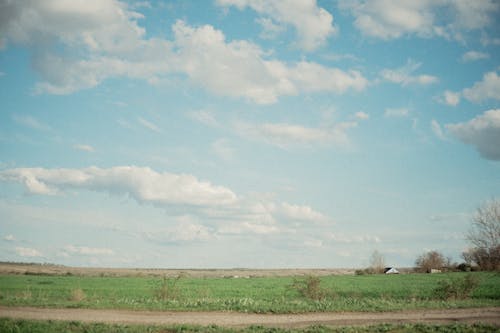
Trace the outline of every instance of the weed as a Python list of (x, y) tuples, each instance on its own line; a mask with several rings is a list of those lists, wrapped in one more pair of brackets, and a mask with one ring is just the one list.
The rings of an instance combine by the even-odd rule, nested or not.
[(331, 296), (333, 294), (328, 290), (321, 287), (321, 281), (319, 277), (315, 276), (308, 276), (303, 279), (294, 279), (294, 280), (290, 287), (293, 290), (297, 291), (301, 296), (311, 300), (324, 300), (327, 296)]
[(461, 279), (452, 279), (442, 280), (438, 282), (438, 286), (434, 289), (433, 294), (436, 298), (448, 300), (449, 299), (465, 299), (469, 298), (474, 290), (479, 286), (479, 281), (477, 277), (470, 274)]
[(74, 302), (81, 302), (86, 298), (86, 294), (84, 292), (81, 288), (76, 288), (78, 289), (74, 289), (71, 291), (70, 300)]
[(176, 278), (171, 278), (164, 276), (155, 290), (155, 294), (156, 298), (162, 301), (175, 300), (179, 298), (181, 293), (177, 285), (178, 281), (184, 276), (180, 274)]

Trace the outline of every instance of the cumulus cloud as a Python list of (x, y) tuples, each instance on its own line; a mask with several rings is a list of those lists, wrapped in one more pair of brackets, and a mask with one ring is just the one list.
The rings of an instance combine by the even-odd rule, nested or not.
[[(29, 46), (33, 51), (33, 65), (43, 79), (35, 87), (36, 93), (68, 94), (78, 90), (92, 88), (108, 78), (127, 77), (145, 80), (152, 83), (170, 75), (182, 74), (198, 86), (218, 95), (242, 98), (261, 104), (276, 102), (280, 96), (319, 91), (342, 93), (349, 89), (360, 90), (366, 88), (367, 80), (357, 71), (345, 71), (305, 61), (288, 64), (277, 60), (267, 59), (266, 52), (254, 43), (240, 40), (227, 41), (223, 32), (209, 25), (193, 27), (180, 20), (173, 24), (174, 39), (145, 38), (145, 30), (136, 23), (142, 16), (123, 3), (111, 0), (96, 0), (79, 2), (70, 6), (63, 0), (8, 2), (2, 9), (0, 31), (5, 43), (16, 43)], [(324, 11), (316, 7), (314, 3), (301, 2), (293, 8), (303, 9), (300, 16), (304, 21), (300, 29), (306, 47), (312, 47), (325, 40), (305, 13), (311, 10), (323, 18)], [(281, 2), (272, 2), (278, 12), (285, 10)]]
[(465, 98), (470, 101), (477, 103), (489, 99), (500, 100), (500, 78), (497, 73), (498, 72), (493, 71), (484, 74), (482, 81), (477, 82), (470, 88), (464, 89), (462, 93)]
[(235, 6), (241, 10), (248, 7), (260, 14), (264, 16), (258, 20), (264, 30), (264, 35), (268, 37), (276, 36), (288, 25), (293, 26), (297, 32), (300, 47), (308, 51), (312, 51), (325, 43), (328, 37), (335, 33), (336, 29), (333, 25), (333, 17), (329, 12), (322, 8), (318, 7), (315, 0), (296, 1), (291, 0), (217, 0), (217, 4), (221, 6)]
[(61, 190), (68, 189), (84, 189), (122, 195), (125, 194), (138, 201), (162, 206), (175, 205), (190, 205), (194, 206), (215, 205), (224, 205), (233, 203), (237, 198), (233, 192), (225, 187), (212, 185), (211, 183), (200, 181), (192, 175), (165, 173), (159, 173), (147, 167), (121, 166), (105, 169), (94, 167), (82, 169), (60, 169), (22, 168), (5, 170), (0, 172), (0, 180), (17, 182), (23, 184), (28, 192), (34, 194), (54, 194)]
[(18, 255), (22, 257), (41, 257), (43, 256), (41, 252), (38, 250), (33, 248), (21, 247), (16, 247), (15, 250)]
[[(269, 234), (282, 232), (289, 229), (287, 225), (291, 219), (295, 224), (330, 221), (328, 217), (308, 206), (292, 204), (284, 202), (278, 203), (268, 196), (257, 195), (249, 196), (238, 196), (227, 188), (198, 180), (194, 176), (182, 174), (160, 173), (147, 168), (120, 166), (106, 169), (93, 167), (81, 169), (65, 169), (19, 168), (0, 171), (0, 181), (18, 182), (23, 185), (28, 193), (44, 195), (57, 194), (65, 190), (88, 190), (128, 196), (140, 203), (148, 203), (160, 208), (165, 208), (170, 217), (177, 224), (152, 232), (146, 232), (145, 237), (151, 241), (164, 242), (180, 242), (209, 240), (220, 234)], [(64, 253), (86, 255), (113, 254), (109, 251), (77, 246), (69, 246)]]
[(357, 126), (357, 122), (343, 122), (327, 127), (307, 127), (300, 125), (284, 123), (274, 123), (254, 124), (241, 122), (236, 125), (236, 130), (239, 134), (255, 140), (261, 140), (282, 148), (287, 148), (295, 146), (328, 145), (332, 144), (341, 147), (349, 145), (350, 141), (347, 134), (347, 130)]
[(421, 37), (428, 38), (437, 36), (447, 38), (463, 39), (463, 33), (472, 30), (486, 28), (494, 22), (495, 14), (499, 9), (499, 4), (493, 0), (463, 1), (434, 1), (430, 0), (416, 1), (406, 0), (398, 1), (376, 0), (347, 0), (340, 3), (341, 8), (349, 10), (355, 18), (354, 25), (364, 34), (371, 37), (388, 40), (402, 37), (406, 35), (415, 35)]
[(418, 63), (411, 60), (408, 60), (407, 64), (399, 68), (395, 69), (385, 69), (380, 72), (381, 77), (385, 80), (391, 82), (403, 85), (404, 86), (411, 84), (416, 84), (425, 85), (432, 84), (438, 82), (438, 78), (434, 76), (426, 74), (416, 75), (412, 75), (416, 70), (421, 67), (421, 63)]
[(491, 160), (500, 160), (500, 109), (492, 109), (494, 110), (489, 110), (467, 122), (446, 125), (446, 127), (451, 134), (466, 144), (473, 145), (479, 152), (482, 157)]
[(443, 99), (442, 102), (446, 104), (451, 106), (455, 106), (459, 104), (460, 102), (460, 93), (455, 92), (447, 90), (446, 90), (443, 95)]

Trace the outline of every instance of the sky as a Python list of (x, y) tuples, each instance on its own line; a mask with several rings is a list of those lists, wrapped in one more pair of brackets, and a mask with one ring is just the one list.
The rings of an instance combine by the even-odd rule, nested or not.
[(424, 251), (436, 250), (457, 261), (469, 245), (465, 237), (476, 207), (500, 194), (500, 2), (493, 0), (390, 1), (276, 0), (139, 1), (97, 0), (0, 0), (0, 260), (83, 266), (185, 268), (304, 268), (367, 267), (371, 253), (378, 250), (390, 266), (411, 266)]

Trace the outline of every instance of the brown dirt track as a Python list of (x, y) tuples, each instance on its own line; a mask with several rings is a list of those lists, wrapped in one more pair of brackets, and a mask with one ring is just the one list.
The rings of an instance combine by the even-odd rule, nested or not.
[(246, 327), (252, 325), (259, 325), (276, 327), (297, 328), (306, 327), (312, 325), (341, 326), (360, 325), (368, 325), (384, 323), (425, 323), (434, 324), (465, 323), (470, 324), (475, 323), (490, 324), (500, 327), (500, 308), (482, 308), (466, 309), (409, 311), (372, 313), (315, 313), (275, 315), (271, 314), (249, 314), (230, 312), (172, 312), (113, 310), (69, 309), (57, 309), (22, 307), (0, 307), (0, 317), (37, 320), (55, 320), (110, 323), (133, 324), (153, 324), (164, 325), (189, 324), (206, 326), (212, 324), (225, 327)]

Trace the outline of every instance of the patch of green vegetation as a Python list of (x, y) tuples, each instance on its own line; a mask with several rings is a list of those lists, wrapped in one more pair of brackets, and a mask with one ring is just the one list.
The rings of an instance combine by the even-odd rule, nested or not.
[(26, 320), (4, 319), (0, 318), (0, 332), (7, 333), (38, 333), (51, 332), (56, 333), (60, 332), (77, 333), (198, 333), (202, 332), (211, 333), (325, 333), (408, 333), (412, 332), (423, 333), (483, 333), (498, 332), (498, 328), (492, 326), (479, 324), (471, 325), (460, 324), (444, 325), (432, 325), (416, 324), (396, 325), (382, 324), (373, 326), (351, 327), (340, 327), (312, 326), (301, 329), (290, 329), (256, 326), (250, 326), (245, 328), (237, 329), (226, 328), (217, 326), (203, 326), (183, 325), (169, 326), (147, 325), (124, 325), (112, 324), (90, 323), (55, 321), (40, 321)]
[[(467, 273), (380, 275), (312, 277), (307, 278), (287, 277), (273, 277), (229, 279), (225, 278), (192, 278), (188, 277), (167, 279), (148, 277), (99, 277), (8, 275), (0, 276), (0, 305), (11, 306), (68, 307), (149, 310), (210, 311), (231, 311), (265, 313), (284, 313), (338, 311), (391, 311), (409, 309), (454, 308), (493, 306), (500, 306), (500, 274), (481, 272)], [(474, 288), (467, 297), (453, 297), (443, 296), (435, 291), (440, 287), (446, 288), (443, 281), (466, 281), (468, 276), (473, 276)]]

